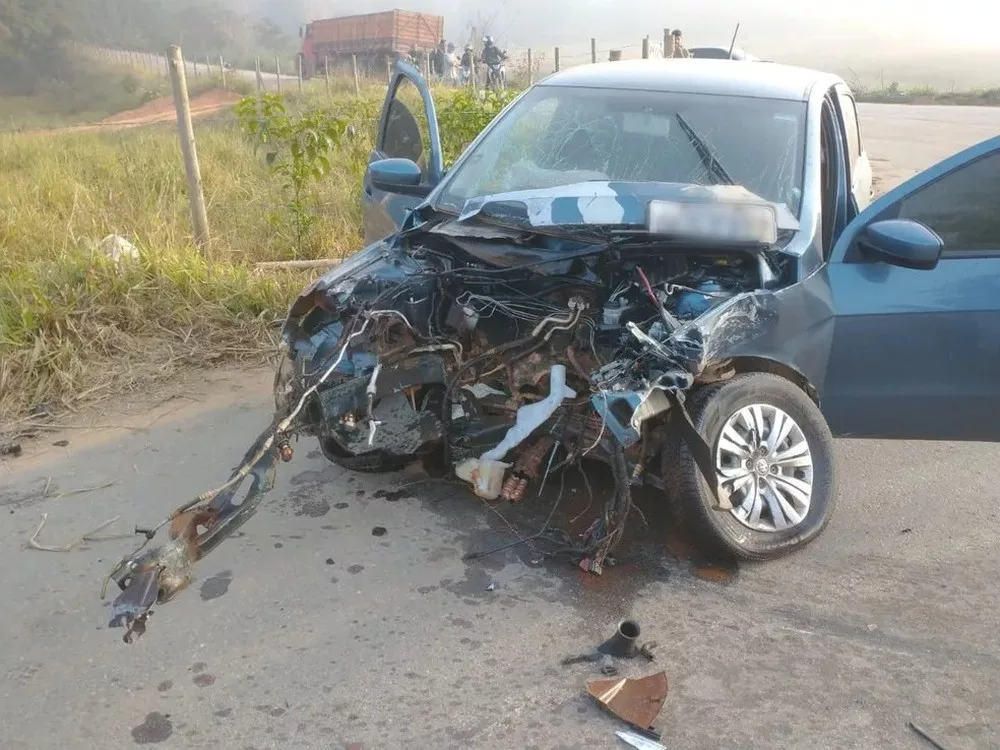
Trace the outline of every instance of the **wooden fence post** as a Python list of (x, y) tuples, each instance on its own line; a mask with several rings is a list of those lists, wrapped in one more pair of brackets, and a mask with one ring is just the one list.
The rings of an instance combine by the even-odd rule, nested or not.
[(591, 53), (592, 63), (597, 63), (597, 44), (595, 38), (591, 38)]
[(662, 54), (664, 58), (669, 57), (670, 46), (671, 28), (664, 28), (663, 33), (663, 50)]
[(650, 47), (650, 41), (648, 36), (642, 40), (642, 59), (649, 59)]
[(195, 241), (198, 246), (204, 250), (209, 240), (209, 228), (198, 160), (187, 88), (183, 56), (179, 47), (173, 46), (169, 48), (170, 70), (182, 152), (185, 164)]
[(280, 67), (280, 58), (277, 54), (275, 57), (276, 69), (276, 74), (277, 92), (280, 97), (282, 93), (281, 69)]
[(360, 84), (358, 64), (357, 55), (352, 53), (352, 66), (354, 82), (354, 86), (356, 95), (360, 95)]
[(264, 83), (261, 68), (260, 58), (256, 56), (255, 61), (255, 71), (256, 83), (258, 94), (264, 90)]
[(555, 72), (560, 72), (560, 51), (559, 47), (554, 47), (554, 68)]
[(223, 90), (227, 88), (227, 79), (225, 66), (223, 56), (220, 55), (219, 60), (220, 72), (222, 83)]
[(386, 54), (385, 60), (386, 68), (387, 82), (392, 80), (392, 69), (391, 56)]
[(532, 49), (528, 47), (527, 54), (528, 80), (528, 84), (530, 87), (533, 83), (533, 60)]
[(298, 90), (301, 95), (303, 88), (303, 59), (302, 55), (297, 55), (296, 58), (297, 80), (298, 84)]

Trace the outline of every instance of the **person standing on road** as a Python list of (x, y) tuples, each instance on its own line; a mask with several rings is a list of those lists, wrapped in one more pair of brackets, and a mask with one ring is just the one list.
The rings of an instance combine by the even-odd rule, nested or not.
[(689, 58), (690, 54), (683, 44), (682, 39), (682, 32), (678, 28), (671, 31), (670, 40), (670, 49), (665, 57), (674, 58)]

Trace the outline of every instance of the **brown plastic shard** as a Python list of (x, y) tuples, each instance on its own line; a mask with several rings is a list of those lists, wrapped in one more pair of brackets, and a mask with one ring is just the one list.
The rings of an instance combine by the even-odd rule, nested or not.
[(626, 722), (644, 731), (650, 730), (665, 701), (668, 689), (667, 678), (664, 671), (638, 679), (627, 678), (594, 680), (587, 683), (587, 692), (596, 699), (608, 710)]

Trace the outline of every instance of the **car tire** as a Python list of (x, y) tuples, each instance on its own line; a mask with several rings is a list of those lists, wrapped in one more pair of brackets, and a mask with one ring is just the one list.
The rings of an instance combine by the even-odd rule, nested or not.
[[(710, 447), (713, 465), (736, 466), (725, 470), (732, 476), (747, 466), (751, 484), (768, 489), (761, 497), (757, 520), (749, 510), (716, 510), (716, 501), (686, 441), (675, 427), (663, 454), (663, 477), (672, 503), (704, 552), (747, 561), (763, 561), (781, 557), (807, 545), (825, 529), (832, 515), (837, 499), (836, 469), (831, 431), (818, 407), (800, 387), (777, 375), (751, 372), (698, 391), (688, 400), (687, 408), (696, 429)], [(729, 423), (754, 412), (757, 405), (777, 422), (779, 412), (793, 421), (790, 436), (773, 450), (771, 458), (790, 455), (793, 438), (800, 447), (802, 438), (806, 442), (811, 466), (804, 468), (785, 466), (806, 460), (785, 458), (762, 475), (763, 465), (749, 459), (746, 464), (733, 460), (732, 442), (719, 443), (724, 427), (742, 429), (743, 422)], [(777, 505), (781, 523), (772, 522), (771, 500), (776, 502), (775, 486), (781, 489), (781, 497), (801, 517), (790, 524), (784, 505)], [(789, 488), (797, 492), (803, 486), (801, 477), (807, 477), (812, 488), (804, 507), (786, 493)], [(755, 491), (753, 486), (732, 494), (733, 505), (753, 507), (758, 504), (747, 496)], [(758, 431), (748, 430), (747, 445), (753, 444)], [(757, 473), (749, 471), (749, 464), (755, 464)], [(758, 432), (770, 436), (769, 428)], [(737, 514), (747, 514), (741, 521)], [(772, 528), (760, 530), (762, 524)]]
[(319, 442), (322, 454), (334, 464), (348, 470), (360, 473), (375, 474), (393, 473), (402, 470), (409, 462), (409, 458), (396, 456), (380, 451), (357, 455), (347, 453), (330, 438), (320, 438)]

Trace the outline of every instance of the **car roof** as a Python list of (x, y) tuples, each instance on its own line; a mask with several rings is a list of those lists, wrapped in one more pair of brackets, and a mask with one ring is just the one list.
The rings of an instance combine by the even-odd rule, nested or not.
[(620, 61), (577, 66), (554, 74), (540, 82), (539, 86), (556, 86), (637, 90), (725, 95), (740, 97), (808, 101), (811, 92), (819, 83), (825, 88), (844, 81), (835, 75), (805, 68), (763, 62), (705, 59), (659, 59)]

